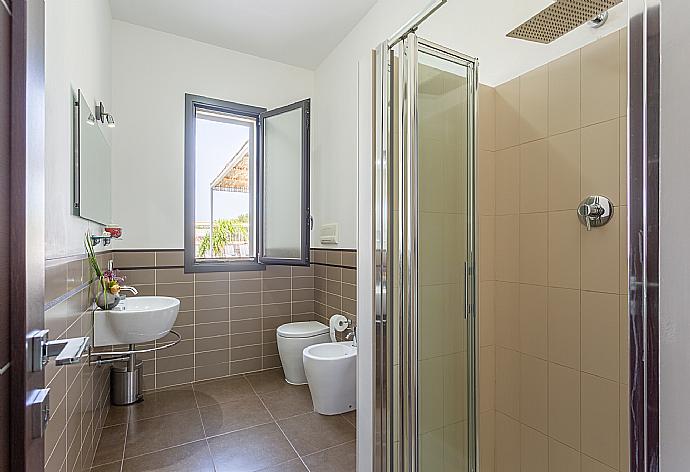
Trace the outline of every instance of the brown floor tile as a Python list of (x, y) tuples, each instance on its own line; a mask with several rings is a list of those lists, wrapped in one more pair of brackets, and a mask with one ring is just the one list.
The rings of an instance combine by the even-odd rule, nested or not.
[(130, 421), (135, 421), (193, 409), (197, 408), (194, 392), (191, 386), (183, 387), (172, 387), (145, 394), (143, 401), (124, 408), (130, 408)]
[(125, 424), (128, 422), (129, 413), (132, 407), (130, 406), (120, 406), (110, 405), (108, 413), (103, 427)]
[(176, 446), (204, 438), (202, 425), (198, 409), (171, 414), (129, 423), (127, 434), (125, 452), (125, 459), (140, 455), (158, 451), (165, 448)]
[(176, 472), (214, 472), (213, 462), (207, 445), (205, 440), (201, 440), (196, 442), (175, 447), (125, 460), (123, 464), (122, 472), (151, 472), (155, 471)]
[(200, 407), (214, 405), (231, 401), (255, 395), (248, 381), (243, 376), (236, 376), (222, 379), (200, 382), (194, 384), (194, 388), (197, 402)]
[(355, 428), (341, 416), (325, 416), (314, 412), (280, 421), (278, 423), (299, 454), (302, 456), (323, 450), (341, 444), (352, 441), (356, 439)]
[(356, 440), (352, 442), (302, 457), (310, 472), (356, 472)]
[(351, 424), (356, 428), (357, 413), (356, 410), (354, 410), (340, 415), (344, 418)]
[(260, 395), (266, 406), (275, 419), (279, 420), (314, 411), (311, 395), (308, 386), (294, 386), (287, 384), (289, 388), (282, 388), (279, 390)]
[(282, 368), (276, 368), (278, 369), (273, 369), (246, 375), (247, 380), (250, 382), (255, 391), (259, 394), (263, 394), (283, 389), (290, 386), (285, 380), (284, 374)]
[(121, 470), (121, 466), (122, 462), (118, 461), (119, 462), (116, 462), (91, 468), (89, 472), (120, 472)]
[(268, 424), (223, 435), (208, 439), (209, 444), (217, 472), (246, 472), (259, 470), (286, 462), (297, 457), (293, 449), (275, 424)]
[(92, 466), (97, 466), (122, 460), (123, 451), (125, 444), (125, 438), (127, 430), (127, 424), (108, 427), (103, 429), (100, 438), (93, 462)]
[(262, 469), (257, 472), (308, 472), (308, 471), (300, 459), (295, 459), (288, 462)]
[(271, 416), (257, 396), (253, 395), (224, 403), (200, 408), (201, 417), (205, 431), (207, 437), (213, 436), (263, 424), (269, 423), (273, 421)]

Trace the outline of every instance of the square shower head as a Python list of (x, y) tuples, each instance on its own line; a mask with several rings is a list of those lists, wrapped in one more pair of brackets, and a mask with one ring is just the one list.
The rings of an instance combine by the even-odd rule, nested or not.
[(508, 37), (543, 43), (549, 43), (596, 17), (616, 5), (622, 2), (622, 0), (557, 0), (555, 2), (507, 34)]

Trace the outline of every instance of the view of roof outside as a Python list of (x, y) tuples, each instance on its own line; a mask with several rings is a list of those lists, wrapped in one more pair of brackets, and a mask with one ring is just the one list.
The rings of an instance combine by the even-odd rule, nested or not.
[[(250, 192), (252, 186), (250, 180), (250, 142), (253, 138), (250, 127), (225, 120), (208, 119), (198, 114), (196, 121), (196, 137), (195, 226), (196, 230), (195, 245), (197, 258), (242, 258), (251, 256), (250, 225)], [(213, 233), (210, 226), (211, 216), (213, 220)]]

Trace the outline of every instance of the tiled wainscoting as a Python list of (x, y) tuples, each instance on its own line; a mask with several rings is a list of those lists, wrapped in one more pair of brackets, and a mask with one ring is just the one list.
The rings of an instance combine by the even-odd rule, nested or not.
[[(89, 470), (109, 407), (109, 369), (91, 366), (86, 361), (76, 365), (57, 367), (53, 361), (45, 366), (45, 381), (50, 390), (51, 416), (45, 435), (45, 472)], [(88, 263), (79, 255), (75, 258), (54, 259), (46, 261), (45, 325), (50, 331), (50, 339), (59, 339), (82, 336), (93, 337), (93, 323), (90, 308), (90, 277)], [(103, 265), (110, 256), (108, 252), (99, 256)]]
[[(141, 295), (164, 295), (179, 298), (182, 303), (174, 330), (182, 335), (183, 340), (172, 348), (140, 356), (144, 363), (145, 389), (149, 390), (198, 381), (273, 368), (280, 366), (275, 329), (284, 323), (317, 319), (326, 323), (329, 316), (341, 312), (354, 319), (356, 291), (355, 251), (316, 250), (312, 251), (312, 267), (272, 266), (263, 271), (205, 273), (201, 274), (185, 274), (183, 268), (183, 252), (179, 250), (115, 251), (113, 257), (115, 266), (126, 279), (127, 284), (135, 286)], [(159, 343), (168, 342), (172, 337), (160, 339)]]
[[(174, 328), (184, 338), (178, 345), (155, 354), (143, 355), (145, 374), (145, 389), (149, 390), (280, 367), (275, 330), (281, 324), (294, 321), (318, 320), (328, 324), (328, 317), (341, 312), (356, 323), (356, 251), (313, 249), (311, 253), (312, 265), (308, 267), (271, 266), (266, 271), (199, 274), (183, 274), (182, 251), (128, 251), (119, 250), (103, 252), (98, 255), (100, 267), (106, 267), (108, 259), (113, 259), (116, 268), (127, 277), (126, 284), (135, 286), (141, 295), (163, 295), (181, 299), (181, 309)], [(46, 368), (46, 383), (51, 389), (51, 416), (45, 440), (46, 471), (70, 471), (90, 469), (109, 406), (109, 367), (92, 367), (85, 363), (57, 368), (52, 362)], [(51, 339), (93, 335), (93, 320), (90, 306), (96, 288), (90, 285), (90, 269), (83, 255), (46, 261), (45, 316)], [(158, 341), (168, 343), (170, 337)]]

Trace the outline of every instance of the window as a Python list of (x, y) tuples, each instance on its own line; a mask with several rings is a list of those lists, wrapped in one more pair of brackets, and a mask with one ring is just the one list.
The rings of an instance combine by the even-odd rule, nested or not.
[(268, 265), (309, 265), (309, 125), (310, 99), (272, 110), (186, 94), (185, 120), (185, 271), (192, 272), (259, 270)]

